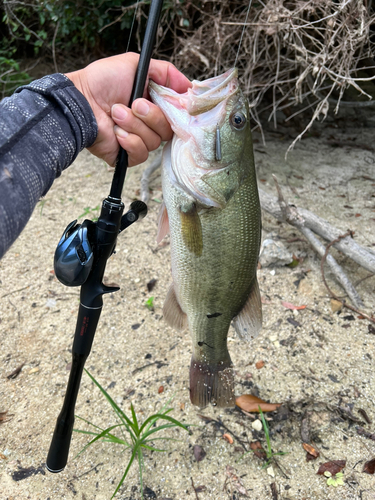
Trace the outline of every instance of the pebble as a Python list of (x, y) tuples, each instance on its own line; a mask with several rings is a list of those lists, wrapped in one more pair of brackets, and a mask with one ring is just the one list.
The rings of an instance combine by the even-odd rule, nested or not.
[(270, 465), (267, 469), (267, 473), (272, 477), (274, 478), (275, 477), (275, 473), (273, 467), (271, 466)]
[(258, 419), (257, 419), (251, 424), (253, 428), (254, 429), (259, 432), (260, 431), (262, 430), (263, 426), (262, 427), (262, 422)]
[(272, 239), (271, 234), (263, 241), (260, 251), (259, 261), (262, 267), (279, 266), (284, 266), (293, 262), (293, 256), (281, 241), (279, 241)]

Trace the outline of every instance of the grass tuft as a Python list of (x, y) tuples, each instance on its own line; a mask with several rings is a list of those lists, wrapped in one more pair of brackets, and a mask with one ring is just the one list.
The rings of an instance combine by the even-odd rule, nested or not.
[[(155, 434), (161, 431), (177, 427), (189, 432), (188, 426), (175, 419), (168, 415), (173, 409), (168, 407), (170, 400), (163, 406), (159, 412), (150, 416), (142, 423), (138, 421), (133, 404), (131, 404), (131, 417), (126, 415), (94, 377), (85, 369), (85, 371), (106, 398), (120, 422), (105, 429), (98, 426), (87, 420), (77, 416), (81, 420), (91, 426), (94, 430), (86, 431), (74, 428), (74, 431), (92, 436), (94, 438), (78, 453), (77, 457), (95, 442), (100, 440), (114, 444), (119, 444), (128, 448), (131, 455), (124, 473), (111, 498), (115, 496), (124, 482), (132, 464), (136, 460), (138, 463), (141, 494), (143, 499), (143, 477), (144, 463), (143, 450), (149, 450), (157, 452), (169, 451), (155, 447), (155, 441), (162, 440), (177, 441), (176, 439), (165, 437), (155, 437)], [(121, 432), (121, 437), (116, 436), (113, 432), (117, 430)], [(157, 421), (165, 421), (163, 424), (156, 426)]]

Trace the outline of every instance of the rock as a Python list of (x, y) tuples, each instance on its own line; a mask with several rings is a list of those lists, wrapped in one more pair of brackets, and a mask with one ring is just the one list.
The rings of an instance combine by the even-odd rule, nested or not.
[(262, 427), (262, 422), (258, 419), (257, 419), (251, 424), (253, 429), (259, 432), (260, 431), (262, 430), (263, 426)]
[(284, 266), (291, 263), (293, 260), (293, 255), (288, 250), (282, 242), (272, 238), (272, 233), (270, 233), (267, 238), (263, 242), (260, 251), (259, 261), (262, 267), (279, 266)]

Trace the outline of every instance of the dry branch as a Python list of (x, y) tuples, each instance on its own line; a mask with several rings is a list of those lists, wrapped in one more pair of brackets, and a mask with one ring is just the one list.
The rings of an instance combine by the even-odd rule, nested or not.
[[(338, 250), (365, 269), (375, 274), (375, 253), (370, 249), (363, 247), (350, 237), (348, 237), (332, 245)], [(293, 206), (294, 210), (298, 216), (298, 220), (303, 221), (303, 225), (327, 241), (330, 242), (339, 238), (339, 236), (345, 232), (338, 229), (325, 220), (306, 209), (300, 208)], [(262, 209), (269, 213), (279, 221), (285, 220), (280, 206), (276, 197), (274, 197), (259, 189), (260, 198)]]
[[(336, 113), (342, 100), (357, 100), (358, 95), (362, 97), (361, 105), (371, 103), (374, 93), (367, 83), (375, 80), (373, 53), (374, 43), (371, 28), (375, 23), (374, 5), (362, 0), (270, 0), (266, 2), (252, 2), (248, 22), (245, 22), (249, 0), (218, 0), (214, 3), (193, 1), (180, 5), (173, 22), (174, 26), (173, 54), (170, 60), (191, 78), (206, 79), (227, 70), (234, 65), (239, 41), (243, 33), (242, 43), (237, 62), (242, 86), (249, 99), (252, 116), (261, 128), (259, 114), (268, 110), (268, 120), (276, 121), (276, 112), (281, 109), (289, 116), (301, 113), (309, 119), (302, 134), (308, 130), (314, 121), (326, 116), (330, 109)], [(355, 90), (356, 97), (347, 96), (344, 92), (350, 88)]]
[(314, 234), (306, 225), (304, 220), (300, 215), (294, 205), (288, 205), (284, 198), (279, 185), (275, 176), (273, 175), (278, 193), (278, 203), (281, 210), (283, 222), (287, 222), (301, 231), (302, 233), (322, 259), (325, 259), (336, 279), (347, 293), (351, 301), (357, 308), (364, 307), (364, 305), (357, 292), (346, 275), (344, 271), (334, 258), (328, 254), (324, 246)]

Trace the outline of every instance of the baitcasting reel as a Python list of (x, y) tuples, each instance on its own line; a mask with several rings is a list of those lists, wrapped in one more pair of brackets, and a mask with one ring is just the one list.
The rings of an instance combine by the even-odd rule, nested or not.
[[(54, 259), (54, 265), (55, 275), (61, 283), (67, 286), (79, 286), (85, 283), (91, 271), (94, 262), (95, 234), (95, 222), (87, 219), (80, 224), (75, 220), (66, 227), (56, 249)], [(121, 218), (120, 232), (139, 219), (144, 217), (147, 213), (147, 205), (140, 200), (133, 202), (130, 206), (130, 210), (125, 214)]]

